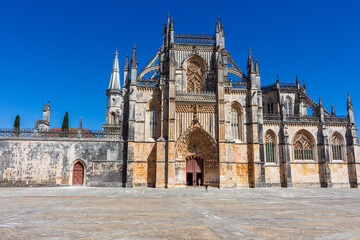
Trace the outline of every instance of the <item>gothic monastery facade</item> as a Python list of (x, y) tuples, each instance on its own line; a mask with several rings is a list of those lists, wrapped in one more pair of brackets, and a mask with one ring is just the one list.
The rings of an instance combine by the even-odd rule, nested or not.
[(118, 56), (116, 52), (109, 85), (106, 91), (107, 99), (106, 119), (101, 132), (82, 128), (82, 124), (66, 132), (50, 127), (50, 104), (45, 104), (43, 119), (37, 120), (34, 129), (0, 129), (0, 186), (74, 185), (172, 188), (206, 184), (222, 188), (277, 187), (357, 187), (360, 182), (360, 159), (359, 144), (350, 95), (347, 101), (348, 116), (337, 116), (333, 108), (329, 112), (323, 106), (321, 98), (316, 102), (307, 95), (305, 83), (300, 83), (297, 77), (295, 83), (281, 83), (278, 77), (274, 84), (262, 86), (259, 64), (249, 51), (246, 71), (241, 70), (233, 60), (230, 53), (225, 47), (225, 34), (220, 19), (216, 23), (215, 34), (183, 34), (174, 32), (174, 23), (169, 17), (163, 28), (163, 44), (142, 70), (138, 68), (135, 46), (130, 61), (127, 56), (123, 74), (123, 86), (121, 86)]

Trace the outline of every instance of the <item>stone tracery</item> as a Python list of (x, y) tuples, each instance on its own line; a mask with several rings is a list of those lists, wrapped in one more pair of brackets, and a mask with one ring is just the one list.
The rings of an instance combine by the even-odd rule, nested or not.
[(187, 77), (187, 88), (188, 92), (201, 92), (203, 89), (204, 85), (203, 74), (201, 66), (198, 62), (194, 61), (190, 61), (187, 65), (186, 73)]
[(313, 142), (309, 136), (303, 132), (301, 132), (297, 134), (294, 139), (294, 154), (295, 160), (312, 160), (313, 158)]

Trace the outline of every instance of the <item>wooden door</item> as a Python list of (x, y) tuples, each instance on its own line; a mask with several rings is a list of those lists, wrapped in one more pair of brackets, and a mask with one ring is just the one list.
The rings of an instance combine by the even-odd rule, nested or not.
[(75, 185), (81, 185), (83, 184), (84, 174), (84, 168), (82, 164), (83, 163), (78, 162), (74, 165), (73, 170), (73, 175), (72, 184)]
[[(198, 172), (199, 173), (201, 173), (201, 182), (203, 182), (203, 161), (201, 158), (195, 157), (188, 157), (186, 161), (186, 168), (187, 178), (187, 182), (189, 182), (191, 181), (193, 186), (194, 186), (198, 185), (198, 181), (197, 176), (199, 176)], [(188, 179), (191, 178), (193, 179)]]

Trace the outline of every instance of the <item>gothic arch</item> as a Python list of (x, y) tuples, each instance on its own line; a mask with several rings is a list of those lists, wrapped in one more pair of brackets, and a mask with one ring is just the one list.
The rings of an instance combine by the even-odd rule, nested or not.
[(87, 168), (85, 162), (81, 159), (79, 158), (77, 159), (71, 164), (69, 178), (69, 185), (73, 185), (73, 176), (74, 166), (78, 163), (80, 163), (83, 167), (83, 184), (81, 185), (85, 185), (86, 181), (86, 170)]
[(265, 157), (266, 163), (277, 163), (278, 143), (277, 136), (273, 130), (270, 129), (266, 131), (264, 137), (265, 153)]
[(331, 135), (330, 139), (330, 143), (331, 149), (330, 147), (331, 155), (330, 153), (332, 162), (333, 161), (336, 160), (344, 161), (345, 157), (344, 158), (345, 148), (345, 144), (344, 137), (337, 131), (336, 131)]
[(187, 92), (200, 92), (206, 90), (207, 69), (207, 65), (203, 58), (197, 54), (192, 54), (186, 59), (184, 61), (182, 65), (183, 73), (183, 78), (185, 82), (184, 86)]
[(294, 104), (292, 98), (288, 95), (285, 97), (284, 104), (286, 112), (286, 115), (292, 115), (293, 111), (293, 106)]
[(218, 154), (216, 141), (201, 127), (199, 123), (191, 125), (179, 138), (176, 143), (176, 159), (181, 161), (185, 161), (185, 158), (190, 155), (195, 155), (200, 157), (206, 160), (218, 160)]
[[(244, 141), (244, 113), (242, 105), (237, 101), (233, 101), (230, 106), (230, 126), (231, 138), (243, 141)], [(237, 130), (233, 128), (235, 128), (234, 124), (238, 125)], [(233, 131), (237, 131), (237, 137), (234, 138), (234, 134), (236, 136), (235, 132)], [(236, 112), (237, 114), (237, 120), (236, 118)]]
[(160, 127), (161, 119), (161, 105), (159, 101), (155, 99), (151, 99), (147, 104), (146, 108), (145, 117), (145, 128), (144, 126), (146, 139), (151, 139), (156, 141), (157, 139), (160, 135), (161, 125)]
[(293, 159), (296, 160), (314, 160), (314, 162), (317, 158), (317, 150), (316, 146), (317, 146), (315, 139), (311, 133), (304, 129), (297, 131), (292, 140), (293, 152)]

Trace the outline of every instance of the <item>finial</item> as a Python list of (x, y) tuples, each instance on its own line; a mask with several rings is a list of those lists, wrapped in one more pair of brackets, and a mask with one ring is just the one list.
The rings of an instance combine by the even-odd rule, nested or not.
[(115, 56), (119, 55), (118, 54), (118, 50), (116, 48)]
[(79, 125), (79, 129), (82, 129), (82, 117), (80, 117)]
[(134, 43), (134, 47), (131, 61), (131, 67), (133, 68), (137, 68), (137, 63), (136, 50), (136, 46)]
[(305, 89), (306, 88), (305, 84), (305, 80), (303, 78), (303, 88)]
[(298, 74), (296, 74), (296, 84), (299, 84), (299, 81)]
[(279, 77), (277, 73), (276, 79), (276, 83), (279, 83)]
[(321, 95), (319, 98), (319, 106), (322, 107), (323, 105)]
[(347, 107), (348, 109), (352, 109), (352, 103), (350, 95), (350, 93), (348, 93), (347, 103)]
[(331, 115), (333, 116), (337, 115), (335, 113), (335, 110), (333, 104), (331, 106)]
[(249, 48), (249, 55), (252, 55), (251, 48)]

